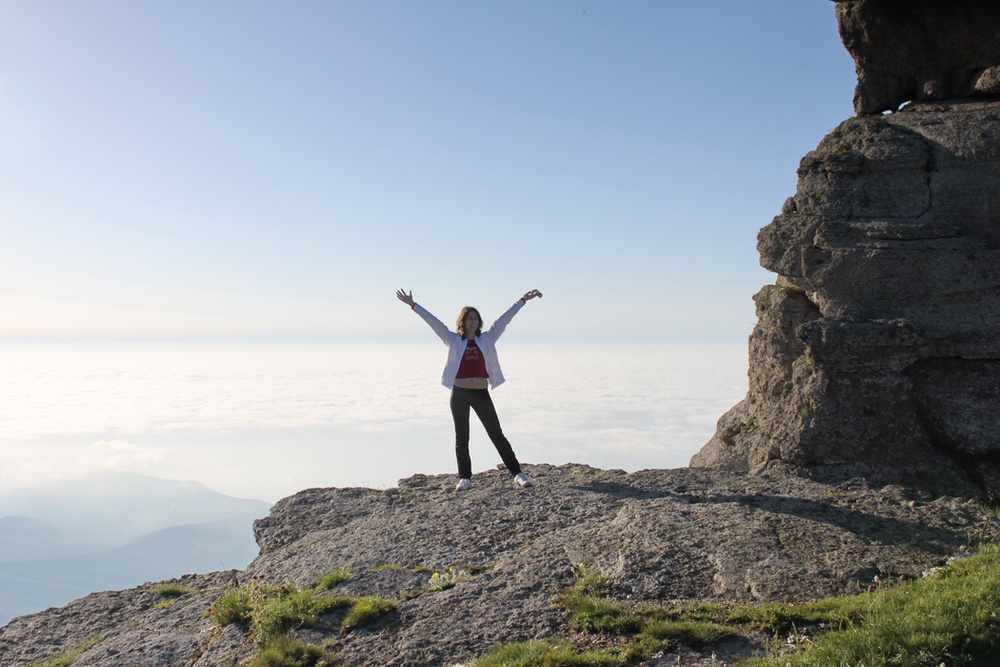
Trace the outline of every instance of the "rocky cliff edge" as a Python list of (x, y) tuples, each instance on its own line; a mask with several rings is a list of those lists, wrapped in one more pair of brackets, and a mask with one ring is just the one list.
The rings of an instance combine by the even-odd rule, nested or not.
[[(325, 572), (348, 569), (352, 576), (334, 589), (338, 596), (379, 596), (397, 602), (396, 609), (372, 625), (346, 633), (332, 621), (298, 633), (308, 643), (333, 647), (343, 665), (451, 665), (464, 663), (499, 643), (571, 635), (566, 614), (553, 600), (584, 569), (608, 578), (611, 597), (628, 605), (677, 601), (800, 601), (860, 591), (878, 582), (915, 577), (980, 540), (996, 537), (1000, 523), (973, 501), (872, 484), (860, 478), (832, 484), (774, 470), (755, 475), (707, 469), (648, 470), (631, 473), (569, 464), (528, 466), (537, 486), (528, 490), (515, 487), (504, 470), (478, 474), (472, 491), (455, 493), (451, 475), (409, 477), (391, 489), (311, 489), (282, 500), (254, 527), (262, 553), (246, 570), (186, 577), (174, 583), (188, 592), (167, 602), (161, 584), (148, 584), (128, 591), (96, 593), (63, 607), (16, 619), (0, 630), (0, 665), (27, 665), (75, 647), (86, 647), (75, 664), (93, 667), (154, 666), (218, 667), (239, 665), (257, 650), (239, 624), (219, 628), (205, 613), (226, 589), (260, 580), (312, 587)], [(759, 650), (752, 637), (702, 650), (736, 657)], [(459, 574), (453, 587), (435, 591), (429, 583), (435, 572)], [(650, 664), (678, 664), (674, 655)]]

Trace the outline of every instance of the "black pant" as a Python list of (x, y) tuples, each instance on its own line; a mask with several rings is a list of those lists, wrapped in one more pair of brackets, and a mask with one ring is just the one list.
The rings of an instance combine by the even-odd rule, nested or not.
[(514, 476), (522, 471), (509, 442), (503, 434), (495, 408), (488, 389), (469, 389), (454, 387), (451, 394), (450, 405), (455, 425), (456, 439), (455, 447), (458, 466), (458, 474), (460, 478), (472, 478), (472, 469), (469, 448), (470, 429), (469, 422), (470, 407), (475, 412), (485, 428), (488, 435), (501, 457), (509, 472)]

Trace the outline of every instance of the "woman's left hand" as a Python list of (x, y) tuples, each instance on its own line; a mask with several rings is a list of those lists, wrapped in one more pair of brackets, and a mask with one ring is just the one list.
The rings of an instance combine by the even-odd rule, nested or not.
[(542, 293), (536, 289), (534, 289), (524, 294), (522, 298), (525, 302), (533, 298), (538, 297), (543, 297)]
[(412, 291), (408, 293), (401, 289), (399, 289), (396, 294), (397, 298), (404, 303), (412, 308), (416, 304), (412, 296)]

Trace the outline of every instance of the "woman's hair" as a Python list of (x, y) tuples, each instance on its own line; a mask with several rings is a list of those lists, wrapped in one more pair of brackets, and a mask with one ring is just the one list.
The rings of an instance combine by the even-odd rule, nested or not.
[(477, 337), (481, 334), (482, 326), (482, 318), (478, 310), (475, 307), (467, 306), (461, 310), (457, 320), (457, 331), (461, 336), (465, 337), (466, 333), (464, 329), (464, 321), (467, 315), (471, 312), (475, 313), (479, 321), (475, 335)]

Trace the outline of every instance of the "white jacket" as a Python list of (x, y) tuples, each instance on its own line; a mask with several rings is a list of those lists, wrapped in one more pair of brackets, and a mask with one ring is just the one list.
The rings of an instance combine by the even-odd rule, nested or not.
[[(454, 381), (467, 345), (466, 340), (459, 334), (450, 330), (447, 326), (420, 305), (415, 303), (413, 309), (432, 329), (449, 348), (447, 360), (442, 377), (442, 384), (450, 390), (454, 385)], [(491, 387), (495, 388), (505, 381), (499, 362), (496, 347), (496, 340), (500, 337), (515, 314), (525, 305), (525, 301), (519, 299), (504, 314), (499, 317), (487, 331), (483, 331), (476, 339), (477, 346), (482, 350)]]

